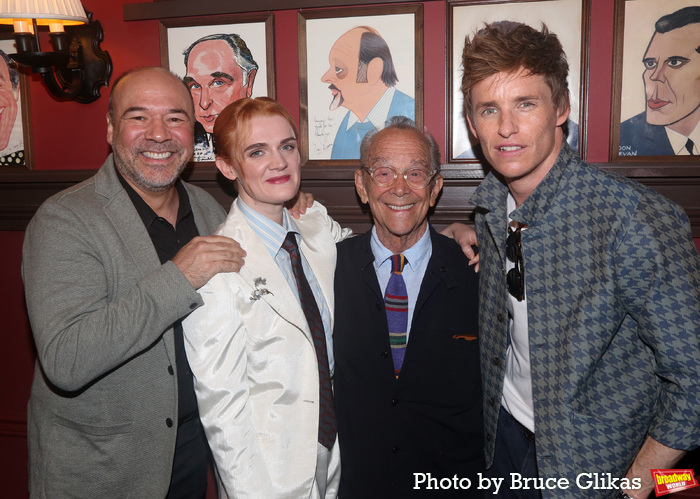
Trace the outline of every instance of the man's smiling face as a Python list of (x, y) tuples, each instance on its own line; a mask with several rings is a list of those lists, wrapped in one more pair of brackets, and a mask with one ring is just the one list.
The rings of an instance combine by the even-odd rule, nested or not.
[(551, 90), (543, 75), (531, 75), (523, 68), (510, 73), (497, 73), (476, 84), (472, 90), (472, 112), (468, 119), (470, 129), (480, 141), (486, 158), (496, 171), (500, 173), (508, 184), (515, 183), (519, 192), (530, 192), (542, 180), (557, 158), (563, 137), (560, 126), (567, 120), (569, 108), (557, 109), (553, 102)]
[(152, 68), (127, 75), (112, 92), (113, 116), (108, 115), (107, 139), (113, 150), (115, 164), (124, 178), (138, 190), (149, 192), (160, 192), (173, 185), (193, 154), (193, 127), (194, 123), (191, 99), (186, 88), (177, 78), (166, 71)]
[[(419, 189), (409, 186), (402, 173), (398, 175), (395, 181), (389, 186), (379, 186), (373, 182), (368, 171), (364, 168), (356, 171), (355, 178), (356, 188), (362, 202), (369, 204), (379, 239), (387, 248), (396, 253), (413, 246), (426, 231), (428, 210), (434, 205), (443, 183), (442, 176), (438, 175), (423, 188)], [(377, 133), (372, 142), (368, 155), (366, 167), (389, 166), (400, 173), (413, 168), (421, 168), (432, 174), (429, 146), (417, 130), (412, 130), (387, 128)]]

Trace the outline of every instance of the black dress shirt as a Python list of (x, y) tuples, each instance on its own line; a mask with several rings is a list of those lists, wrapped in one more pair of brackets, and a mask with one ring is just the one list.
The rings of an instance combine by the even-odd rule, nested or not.
[[(179, 200), (179, 205), (175, 228), (166, 219), (159, 217), (122, 176), (117, 172), (118, 176), (142, 220), (150, 236), (161, 263), (165, 263), (173, 258), (182, 247), (195, 237), (199, 235), (187, 193), (180, 180), (176, 181), (176, 188)], [(179, 424), (189, 420), (198, 415), (196, 398), (193, 385), (192, 374), (186, 356), (184, 345), (182, 324), (180, 320), (174, 324), (174, 332), (178, 385), (178, 404)]]

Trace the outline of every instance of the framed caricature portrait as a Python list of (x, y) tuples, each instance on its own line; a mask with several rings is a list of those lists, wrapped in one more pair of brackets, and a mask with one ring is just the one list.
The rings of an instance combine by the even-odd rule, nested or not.
[(557, 35), (567, 56), (569, 67), (568, 81), (571, 110), (566, 126), (567, 140), (575, 151), (585, 151), (585, 134), (578, 131), (584, 130), (586, 77), (585, 37), (588, 15), (588, 0), (513, 0), (507, 1), (491, 1), (451, 2), (448, 8), (449, 23), (448, 72), (448, 135), (447, 158), (449, 163), (482, 163), (483, 158), (478, 141), (469, 132), (463, 112), (463, 100), (460, 88), (462, 75), (462, 54), (465, 38), (474, 34), (487, 23), (504, 20), (526, 23), (539, 31), (543, 22), (549, 30)]
[(32, 154), (30, 124), (30, 111), (27, 87), (27, 76), (21, 73), (16, 65), (8, 55), (16, 52), (14, 39), (0, 40), (0, 110), (0, 169), (11, 166), (32, 169)]
[(222, 109), (239, 98), (265, 96), (276, 98), (274, 63), (273, 14), (205, 17), (193, 19), (160, 21), (161, 65), (184, 79), (192, 95), (195, 111), (195, 137), (194, 162), (214, 161), (213, 126)]
[(337, 166), (358, 164), (360, 141), (369, 130), (382, 128), (389, 117), (400, 115), (413, 119), (419, 126), (423, 126), (423, 105), (422, 82), (423, 55), (422, 4), (303, 12), (298, 13), (300, 76), (300, 127), (302, 159), (304, 163)]
[(693, 163), (691, 155), (700, 156), (700, 53), (696, 50), (700, 45), (700, 0), (665, 0), (661, 2), (654, 0), (616, 0), (616, 20), (611, 138), (611, 161), (624, 162), (646, 161), (681, 162)]

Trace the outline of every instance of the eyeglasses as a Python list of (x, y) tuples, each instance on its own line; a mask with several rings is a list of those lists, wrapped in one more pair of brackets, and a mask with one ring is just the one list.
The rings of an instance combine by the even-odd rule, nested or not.
[(428, 171), (423, 168), (417, 167), (402, 171), (398, 171), (391, 167), (385, 166), (378, 167), (365, 167), (374, 183), (382, 187), (387, 187), (392, 185), (396, 180), (399, 175), (403, 175), (406, 182), (411, 188), (418, 189), (425, 188), (436, 174), (436, 171)]
[(508, 228), (508, 235), (506, 243), (506, 255), (509, 260), (515, 264), (514, 268), (509, 270), (506, 277), (508, 289), (509, 293), (519, 301), (523, 301), (525, 292), (524, 269), (524, 263), (522, 254), (521, 235), (521, 228), (514, 229)]

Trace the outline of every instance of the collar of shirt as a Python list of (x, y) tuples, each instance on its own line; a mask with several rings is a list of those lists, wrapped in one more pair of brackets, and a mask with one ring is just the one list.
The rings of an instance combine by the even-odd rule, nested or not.
[(283, 224), (280, 225), (254, 210), (239, 197), (235, 201), (251, 228), (260, 239), (268, 250), (273, 259), (280, 250), (288, 232), (291, 231), (299, 234), (293, 221), (286, 208), (283, 209)]
[[(126, 180), (115, 167), (117, 177), (127, 193), (145, 226), (149, 228), (156, 219), (160, 218), (155, 212)], [(177, 179), (175, 185), (178, 196), (179, 204), (176, 221), (176, 225), (184, 218), (189, 215), (192, 211), (188, 195), (180, 179)]]
[(695, 155), (700, 155), (700, 120), (695, 128), (688, 137), (672, 130), (668, 127), (664, 127), (673, 151), (674, 150), (676, 155), (690, 155), (689, 151), (686, 149), (686, 145), (688, 138), (694, 143), (693, 150)]
[[(408, 294), (409, 305), (408, 309), (407, 340), (410, 335), (412, 319), (421, 285), (432, 253), (432, 244), (429, 224), (423, 235), (413, 246), (402, 252), (408, 261), (402, 273)], [(371, 250), (375, 258), (373, 264), (382, 295), (384, 295), (391, 273), (391, 257), (393, 253), (384, 246), (379, 239), (375, 225), (372, 229), (372, 235), (370, 241)]]
[[(370, 111), (364, 122), (371, 122), (377, 130), (381, 130), (385, 125), (388, 118), (389, 111), (395, 92), (395, 87), (389, 87)], [(359, 121), (356, 115), (352, 111), (350, 114), (347, 125), (347, 129)]]

